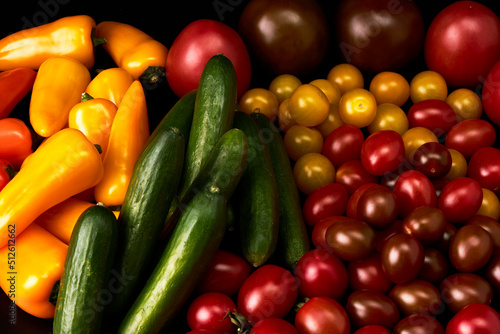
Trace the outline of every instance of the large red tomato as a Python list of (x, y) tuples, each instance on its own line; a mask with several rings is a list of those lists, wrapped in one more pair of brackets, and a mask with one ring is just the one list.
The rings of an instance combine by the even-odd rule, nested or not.
[(500, 57), (500, 20), (489, 8), (475, 1), (458, 1), (443, 9), (433, 20), (429, 26), (425, 40), (424, 52), (426, 63), (429, 69), (440, 73), (449, 85), (456, 87), (466, 87), (475, 88), (487, 74), (490, 69)]
[(246, 47), (243, 41), (237, 32), (226, 24), (214, 20), (206, 19), (199, 19), (188, 24), (177, 36), (173, 42), (168, 53), (166, 63), (166, 77), (170, 87), (175, 94), (180, 97), (197, 88), (201, 75), (206, 64), (211, 57), (217, 54), (222, 53), (231, 60), (235, 69), (237, 80), (238, 97), (241, 97), (249, 88), (251, 77), (251, 67), (250, 58)]

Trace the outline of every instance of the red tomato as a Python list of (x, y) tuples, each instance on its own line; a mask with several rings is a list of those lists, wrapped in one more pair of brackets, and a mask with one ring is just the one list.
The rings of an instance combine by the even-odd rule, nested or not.
[(335, 255), (325, 249), (314, 249), (304, 254), (298, 261), (294, 270), (294, 275), (297, 279), (299, 284), (299, 293), (302, 297), (309, 298), (320, 296), (327, 297), (340, 301), (347, 289), (348, 283), (348, 277), (347, 270), (343, 262)]
[(471, 178), (467, 177), (459, 177), (446, 184), (442, 190), (438, 200), (438, 208), (442, 210), (447, 220), (451, 222), (460, 222), (465, 221), (472, 217), (479, 209), (481, 205), (483, 196), (482, 189), (478, 182)]
[(390, 334), (391, 332), (386, 328), (382, 326), (376, 325), (368, 325), (362, 327), (355, 332), (353, 333), (356, 334)]
[(373, 186), (379, 185), (376, 183), (366, 183), (358, 188), (353, 194), (349, 197), (346, 210), (346, 216), (350, 217), (351, 218), (357, 218), (357, 208), (359, 200), (362, 194), (368, 189)]
[(220, 249), (215, 254), (197, 288), (197, 293), (218, 292), (231, 296), (236, 295), (244, 281), (250, 275), (251, 267), (246, 260), (239, 256), (230, 252)]
[(437, 99), (427, 99), (415, 103), (408, 109), (408, 120), (410, 128), (417, 127), (423, 127), (430, 130), (439, 138), (444, 136), (457, 122), (456, 113), (447, 102)]
[(328, 158), (333, 164), (337, 168), (345, 162), (352, 160), (359, 160), (360, 158), (361, 148), (364, 141), (364, 136), (360, 128), (350, 124), (344, 124), (331, 132), (325, 139), (322, 150), (322, 154)]
[(237, 310), (248, 320), (250, 324), (254, 324), (265, 318), (277, 317), (282, 318), (289, 313), (295, 302), (298, 295), (298, 287), (295, 279), (291, 272), (281, 267), (271, 264), (267, 264), (260, 267), (251, 274), (244, 282), (239, 291), (237, 299)]
[(458, 1), (444, 8), (431, 22), (426, 34), (424, 50), (426, 64), (429, 69), (440, 73), (450, 86), (474, 88), (481, 83), (480, 79), (485, 77), (490, 69), (500, 57), (500, 22), (496, 14), (484, 5), (474, 1)]
[(396, 196), (399, 210), (399, 214), (401, 218), (405, 217), (415, 208), (423, 205), (436, 207), (437, 201), (437, 197), (435, 189), (431, 181), (422, 173), (414, 170), (410, 170), (401, 174), (395, 183), (393, 192)]
[(478, 182), (481, 186), (494, 192), (495, 194), (500, 195), (500, 151), (498, 148), (490, 147), (485, 147), (477, 150), (470, 159), (468, 165), (468, 176)]
[(236, 312), (236, 305), (230, 297), (224, 294), (218, 293), (205, 293), (194, 299), (189, 306), (187, 312), (187, 321), (189, 326), (192, 330), (205, 329), (211, 330), (223, 334), (232, 334), (236, 329), (236, 325), (232, 323), (230, 318), (226, 316), (228, 312)]
[(326, 242), (325, 235), (328, 228), (334, 223), (339, 220), (348, 219), (348, 217), (344, 216), (334, 216), (326, 218), (321, 220), (314, 225), (313, 230), (311, 234), (311, 238), (313, 243), (316, 248), (323, 248), (328, 250), (332, 250), (331, 249)]
[(347, 301), (346, 308), (348, 314), (351, 321), (351, 325), (355, 328), (358, 328), (369, 325), (377, 325), (392, 329), (400, 319), (400, 315), (396, 305), (388, 296), (380, 292), (372, 290), (359, 290), (352, 292)]
[(177, 36), (170, 47), (166, 62), (166, 77), (170, 87), (175, 94), (180, 97), (197, 88), (201, 75), (206, 64), (212, 56), (222, 53), (231, 60), (236, 72), (238, 97), (241, 97), (249, 88), (251, 77), (251, 67), (250, 58), (246, 47), (243, 41), (239, 35), (234, 29), (223, 23), (218, 21), (207, 19), (199, 19), (188, 24)]
[(500, 315), (496, 310), (489, 306), (481, 303), (473, 303), (466, 306), (452, 317), (452, 318), (448, 323), (446, 327), (446, 334), (493, 334), (497, 333), (500, 326)]
[(329, 183), (314, 190), (306, 199), (303, 206), (303, 213), (305, 220), (308, 225), (313, 226), (322, 219), (332, 216), (339, 216), (344, 214), (345, 212), (349, 196), (347, 191), (343, 185), (336, 183)]
[(405, 154), (405, 146), (401, 135), (397, 132), (393, 130), (380, 130), (367, 137), (362, 146), (360, 155), (361, 161), (365, 169), (370, 173), (374, 175), (384, 175), (392, 172), (398, 168), (404, 160)]
[(9, 165), (12, 167), (8, 161), (3, 159), (0, 159), (0, 191), (4, 188), (6, 184), (10, 181), (12, 176), (11, 176), (7, 170), (7, 169)]
[(254, 325), (250, 331), (250, 334), (298, 334), (298, 332), (292, 324), (280, 318), (267, 318), (261, 320)]
[(370, 290), (379, 291), (384, 294), (387, 294), (393, 286), (395, 284), (386, 277), (383, 271), (380, 255), (378, 252), (374, 252), (363, 259), (355, 261), (349, 263), (347, 267), (349, 278), (349, 284), (352, 289), (356, 291), (357, 290), (369, 289)]
[(15, 118), (6, 118), (0, 120), (0, 144), (0, 159), (5, 159), (9, 161), (17, 171), (26, 157), (32, 153), (32, 140), (31, 133), (27, 125), (22, 120)]
[(220, 333), (211, 330), (201, 329), (197, 330), (193, 330), (186, 333), (187, 334), (218, 334)]
[(313, 297), (304, 303), (295, 315), (295, 326), (300, 334), (322, 334), (326, 333), (339, 334), (346, 334), (350, 333), (350, 321), (346, 311), (338, 302), (333, 299), (326, 297)]
[(378, 177), (375, 175), (369, 173), (363, 166), (361, 160), (351, 160), (342, 164), (336, 171), (336, 183), (343, 185), (346, 189), (350, 197), (358, 188), (365, 184), (370, 183), (378, 183)]
[(460, 152), (467, 160), (479, 149), (483, 147), (489, 147), (494, 145), (496, 138), (495, 128), (488, 121), (481, 119), (469, 119), (458, 123), (450, 129), (445, 140), (445, 146), (448, 148), (454, 149)]
[(484, 110), (486, 114), (491, 121), (497, 125), (500, 125), (500, 110), (497, 105), (500, 105), (500, 86), (497, 84), (500, 80), (500, 60), (498, 60), (489, 71), (484, 82), (481, 94), (482, 101)]

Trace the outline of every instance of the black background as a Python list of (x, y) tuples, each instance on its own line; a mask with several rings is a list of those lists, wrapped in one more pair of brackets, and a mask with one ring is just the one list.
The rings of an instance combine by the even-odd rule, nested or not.
[[(119, 2), (63, 0), (42, 0), (40, 1), (9, 1), (9, 5), (2, 10), (0, 16), (0, 38), (16, 31), (50, 22), (65, 16), (84, 14), (92, 16), (97, 23), (107, 20), (119, 21), (130, 24), (142, 30), (169, 48), (178, 33), (188, 24), (197, 19), (206, 18), (218, 20), (236, 29), (239, 18), (249, 0), (213, 0), (198, 2), (185, 0), (160, 2), (144, 0), (136, 1), (132, 4), (124, 1)], [(17, 308), (16, 323), (14, 327), (6, 326), (9, 300), (4, 293), (0, 293), (0, 333), (39, 334), (50, 334), (52, 320), (37, 319)], [(155, 89), (146, 91), (151, 131), (177, 100), (166, 83)], [(328, 53), (323, 62), (315, 71), (300, 79), (305, 82), (318, 78), (325, 78), (329, 70), (337, 64), (343, 62), (339, 54), (334, 38), (334, 31), (331, 27), (331, 37)], [(437, 0), (439, 1), (417, 1), (427, 26), (438, 12), (453, 1)], [(252, 78), (251, 87), (267, 87), (275, 75), (263, 69), (256, 60), (252, 57)], [(96, 64), (91, 71), (92, 76), (96, 74), (95, 70), (116, 66), (102, 48), (96, 48)], [(335, 20), (336, 9), (339, 1), (318, 0), (332, 28)], [(414, 74), (426, 69), (423, 56), (419, 55), (418, 59), (403, 71), (409, 81)], [(28, 121), (29, 94), (10, 115)], [(170, 328), (169, 333), (184, 333), (188, 331), (185, 314), (181, 313), (174, 328)], [(495, 1), (478, 1), (494, 9)], [(224, 13), (217, 9), (217, 4), (225, 4), (227, 9)]]

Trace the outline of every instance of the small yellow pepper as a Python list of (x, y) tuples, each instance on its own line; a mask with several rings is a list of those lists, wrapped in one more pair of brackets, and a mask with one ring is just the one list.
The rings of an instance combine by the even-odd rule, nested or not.
[(34, 153), (29, 156), (17, 174), (3, 189), (0, 193), (0, 247), (7, 245), (9, 225), (15, 224), (17, 234), (21, 233), (41, 214), (53, 206), (80, 192), (92, 187), (100, 181), (103, 175), (103, 162), (97, 149), (85, 136), (80, 130), (65, 128), (47, 139)]
[(104, 98), (114, 103), (118, 108), (120, 104), (123, 96), (134, 80), (131, 74), (125, 69), (116, 67), (118, 68), (110, 68), (103, 70), (96, 75), (89, 84), (86, 89), (86, 93), (87, 93), (94, 98)]

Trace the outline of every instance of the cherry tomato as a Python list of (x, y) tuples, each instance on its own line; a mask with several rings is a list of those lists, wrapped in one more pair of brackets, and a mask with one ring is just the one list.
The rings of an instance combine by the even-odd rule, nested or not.
[(413, 156), (416, 150), (421, 146), (426, 143), (431, 142), (438, 142), (437, 136), (430, 130), (426, 128), (422, 127), (415, 127), (413, 128), (409, 128), (402, 136), (403, 141), (405, 146), (405, 156), (408, 161), (411, 162), (413, 161)]
[(500, 251), (497, 250), (493, 255), (486, 267), (485, 270), (485, 276), (484, 276), (488, 282), (492, 287), (497, 294), (500, 293)]
[(349, 63), (342, 63), (336, 65), (330, 69), (327, 76), (327, 80), (328, 80), (335, 84), (340, 90), (341, 94), (343, 94), (348, 91), (357, 88), (364, 88), (364, 78), (362, 72), (355, 66)]
[(294, 269), (294, 275), (298, 281), (299, 285), (299, 295), (305, 298), (309, 298), (321, 296), (331, 298), (340, 301), (347, 289), (348, 285), (348, 277), (347, 270), (344, 264), (338, 257), (327, 250), (321, 248), (308, 251), (298, 261)]
[(293, 161), (297, 161), (299, 158), (308, 153), (321, 153), (323, 146), (323, 135), (316, 129), (296, 124), (298, 125), (294, 125), (287, 130), (283, 138), (284, 144), (288, 155)]
[(337, 168), (344, 163), (351, 160), (359, 160), (361, 156), (361, 150), (364, 140), (364, 136), (360, 128), (349, 124), (345, 124), (332, 131), (324, 141), (322, 150), (322, 154), (328, 158), (336, 168)]
[(500, 90), (498, 86), (498, 83), (500, 79), (500, 60), (498, 60), (489, 71), (487, 75), (481, 91), (481, 96), (484, 110), (489, 119), (496, 125), (500, 125), (500, 113), (497, 106), (499, 105), (500, 101)]
[(485, 266), (489, 260), (493, 252), (493, 242), (489, 233), (479, 225), (466, 225), (461, 227), (460, 227), (451, 240), (449, 247), (449, 259), (453, 266), (458, 270), (462, 272), (473, 272)]
[(298, 159), (293, 168), (293, 173), (298, 189), (302, 192), (307, 195), (311, 194), (314, 190), (324, 185), (335, 182), (335, 168), (328, 158), (321, 154), (317, 153), (308, 153)]
[(487, 231), (492, 239), (493, 245), (494, 250), (500, 249), (500, 224), (497, 219), (494, 219), (490, 217), (480, 215), (476, 215), (466, 221), (466, 225), (475, 225), (480, 227)]
[(360, 328), (356, 331), (355, 330), (354, 334), (391, 334), (391, 332), (386, 328), (382, 326), (376, 325), (368, 325)]
[(223, 334), (229, 334), (234, 333), (236, 327), (226, 315), (229, 312), (236, 312), (236, 305), (230, 297), (222, 293), (210, 292), (196, 297), (189, 306), (187, 312), (187, 321), (189, 326), (192, 330), (203, 329), (213, 330), (214, 331)]
[(467, 177), (460, 177), (449, 182), (443, 189), (439, 197), (437, 206), (442, 210), (447, 220), (451, 222), (459, 222), (464, 221), (472, 217), (480, 208), (482, 201), (482, 189), (478, 182), (471, 178)]
[(345, 124), (341, 118), (339, 113), (338, 104), (330, 104), (330, 106), (327, 118), (322, 122), (316, 126), (315, 127), (316, 129), (320, 131), (325, 139), (330, 133), (339, 127)]
[(443, 212), (439, 209), (435, 207), (423, 205), (415, 208), (404, 218), (402, 227), (404, 232), (412, 236), (421, 242), (425, 246), (431, 245), (439, 240), (442, 236), (445, 230), (447, 221)]
[(408, 109), (408, 119), (410, 128), (419, 127), (423, 127), (432, 131), (438, 138), (446, 135), (451, 128), (457, 123), (456, 114), (449, 104), (442, 100), (434, 99), (427, 99), (415, 103)]
[(475, 303), (480, 303), (488, 305), (491, 303), (493, 296), (493, 291), (491, 286), (485, 279), (478, 275), (473, 273), (466, 273), (460, 272), (448, 276), (443, 280), (439, 286), (441, 293), (442, 299), (449, 311), (453, 313), (457, 313), (466, 306)]
[(438, 315), (441, 311), (441, 298), (439, 289), (432, 284), (423, 280), (415, 279), (408, 282), (395, 285), (388, 294), (388, 295), (396, 304), (402, 316), (408, 316), (412, 314)]
[(457, 123), (467, 119), (477, 119), (481, 117), (483, 110), (483, 104), (479, 95), (470, 89), (466, 88), (458, 88), (450, 93), (446, 99), (446, 101), (452, 108), (455, 112), (457, 119)]
[(349, 197), (346, 210), (346, 216), (350, 217), (351, 218), (357, 218), (357, 207), (359, 200), (359, 199), (364, 192), (371, 187), (374, 186), (379, 185), (376, 183), (367, 183), (362, 185), (357, 189), (355, 190), (353, 194)]
[(310, 127), (318, 125), (324, 121), (327, 117), (330, 109), (330, 104), (325, 94), (316, 86), (309, 84), (302, 84), (294, 90), (289, 99), (289, 109), (291, 117), (297, 124)]
[(369, 89), (375, 97), (378, 104), (388, 103), (393, 104), (399, 107), (403, 106), (409, 98), (410, 94), (410, 86), (405, 77), (398, 73), (390, 71), (384, 71), (376, 74), (372, 79), (370, 83)]
[(400, 315), (396, 305), (388, 296), (378, 291), (370, 290), (358, 290), (351, 293), (347, 300), (346, 309), (350, 319), (353, 328), (358, 328), (369, 325), (377, 325), (392, 329), (400, 319)]
[(468, 163), (468, 176), (478, 182), (482, 187), (493, 191), (496, 195), (500, 195), (500, 167), (500, 149), (493, 147), (483, 147), (474, 152)]
[(280, 129), (284, 132), (285, 132), (291, 127), (296, 124), (297, 124), (292, 118), (290, 114), (289, 105), (289, 98), (286, 99), (280, 103), (278, 110), (278, 122)]
[(382, 267), (388, 279), (397, 284), (408, 282), (416, 278), (423, 265), (424, 259), (424, 249), (421, 243), (416, 239), (405, 233), (397, 233), (385, 241), (382, 247), (381, 256)]
[(500, 326), (500, 314), (490, 306), (479, 303), (474, 303), (465, 307), (452, 317), (446, 327), (446, 334), (495, 334)]
[(337, 168), (336, 175), (336, 183), (343, 185), (347, 191), (350, 196), (361, 186), (368, 183), (378, 183), (378, 177), (368, 172), (363, 166), (361, 160), (351, 160), (344, 163), (339, 167)]
[(426, 70), (418, 73), (414, 76), (410, 82), (410, 98), (413, 103), (428, 99), (436, 99), (445, 101), (448, 95), (448, 89), (447, 84), (443, 76), (439, 73), (435, 71)]
[(407, 115), (401, 108), (394, 104), (390, 103), (383, 103), (377, 105), (377, 112), (374, 120), (368, 125), (367, 129), (371, 134), (378, 131), (385, 130), (393, 130), (397, 132), (401, 135), (408, 130), (409, 126)]
[(484, 5), (474, 1), (461, 1), (449, 5), (434, 17), (428, 29), (425, 40), (425, 61), (428, 68), (441, 73), (449, 85), (456, 87), (475, 87), (481, 83), (480, 79), (485, 77), (490, 69), (500, 57), (500, 21), (494, 12)]
[(344, 214), (346, 209), (349, 195), (347, 191), (343, 185), (336, 183), (330, 183), (317, 188), (307, 196), (304, 202), (302, 211), (307, 225), (314, 226), (322, 219), (333, 216), (340, 216)]
[(463, 154), (458, 151), (454, 149), (448, 148), (449, 154), (450, 152), (452, 162), (450, 170), (443, 178), (448, 181), (450, 181), (457, 178), (466, 176), (468, 171), (468, 166), (467, 161), (463, 155)]
[(363, 88), (355, 88), (344, 93), (341, 97), (339, 103), (339, 113), (344, 123), (354, 125), (360, 128), (366, 127), (375, 119), (377, 108), (377, 103), (375, 98), (371, 92)]
[(481, 206), (476, 215), (480, 215), (489, 217), (497, 221), (500, 219), (500, 200), (496, 194), (492, 191), (486, 188), (482, 188), (483, 195), (483, 199), (481, 205)]
[(31, 133), (27, 125), (21, 119), (13, 118), (5, 118), (0, 120), (0, 142), (2, 143), (0, 146), (0, 159), (8, 160), (17, 171), (20, 167), (25, 158), (32, 153), (32, 140)]
[(429, 179), (422, 173), (414, 170), (404, 172), (400, 175), (395, 184), (393, 190), (397, 200), (399, 211), (399, 216), (404, 219), (411, 211), (420, 206), (424, 205), (434, 207), (437, 205), (437, 196), (433, 185)]
[(414, 153), (412, 164), (417, 171), (421, 172), (430, 179), (439, 179), (445, 176), (450, 172), (452, 165), (452, 157), (450, 151), (442, 144), (434, 142), (428, 142), (420, 146)]
[(394, 223), (387, 228), (386, 228), (382, 230), (375, 230), (376, 236), (376, 246), (375, 250), (380, 253), (381, 253), (384, 244), (388, 239), (397, 234), (403, 232), (402, 227), (402, 223), (404, 222), (400, 219), (397, 219)]
[(339, 101), (341, 96), (342, 95), (340, 90), (337, 86), (337, 85), (326, 79), (316, 79), (310, 82), (310, 84), (319, 88), (325, 95), (330, 103), (331, 104), (338, 104)]
[(298, 294), (298, 285), (293, 275), (287, 270), (274, 264), (265, 264), (254, 271), (244, 282), (239, 291), (237, 299), (237, 309), (252, 325), (263, 319), (274, 317), (283, 318), (292, 309)]
[(257, 87), (250, 89), (243, 94), (240, 99), (238, 103), (241, 110), (242, 111), (248, 114), (254, 113), (255, 112), (262, 113), (267, 116), (270, 120), (274, 120), (278, 116), (279, 103), (278, 99), (274, 93), (267, 89)]
[(393, 334), (444, 334), (444, 329), (442, 324), (435, 318), (431, 316), (423, 314), (412, 314), (401, 319), (396, 325), (393, 330)]
[(197, 287), (197, 293), (217, 292), (232, 296), (236, 294), (243, 283), (250, 273), (252, 267), (241, 257), (231, 252), (220, 249), (218, 249), (208, 266), (206, 271)]
[(422, 267), (417, 276), (418, 279), (421, 279), (436, 285), (436, 286), (440, 284), (442, 280), (448, 276), (449, 270), (449, 261), (445, 255), (440, 251), (434, 248), (426, 247), (424, 250), (424, 262)]
[(354, 261), (362, 259), (368, 256), (375, 248), (375, 233), (372, 227), (363, 221), (356, 219), (350, 218), (348, 219), (338, 220), (327, 229), (325, 233), (325, 239), (328, 245), (333, 251), (335, 255), (346, 261)]
[(367, 223), (375, 229), (384, 229), (392, 225), (398, 216), (397, 198), (392, 191), (386, 187), (379, 185), (368, 188), (359, 198), (357, 205), (357, 218)]
[(9, 166), (13, 169), (13, 168), (10, 163), (6, 160), (2, 159), (0, 159), (0, 191), (4, 188), (11, 179), (13, 176), (9, 174), (8, 170)]
[(192, 330), (186, 333), (187, 334), (218, 334), (220, 333), (211, 330), (201, 329), (197, 330)]
[(272, 72), (282, 74), (304, 75), (310, 72), (318, 66), (325, 56), (328, 48), (329, 36), (328, 21), (320, 5), (315, 0), (299, 1), (289, 1), (279, 0), (270, 2), (265, 0), (252, 0), (245, 6), (238, 23), (238, 30), (251, 52)]
[(397, 169), (405, 158), (405, 149), (404, 142), (401, 135), (395, 131), (391, 130), (383, 130), (381, 131), (377, 131), (366, 138), (362, 145), (360, 156), (364, 168), (370, 173), (374, 175), (384, 175), (392, 172)]
[(339, 220), (348, 219), (348, 217), (344, 216), (333, 216), (322, 219), (314, 225), (313, 230), (311, 234), (311, 238), (314, 246), (317, 248), (321, 248), (326, 249), (331, 251), (331, 249), (328, 245), (326, 241), (326, 230), (334, 223)]
[(287, 321), (280, 318), (266, 318), (261, 320), (254, 325), (253, 325), (251, 331), (250, 329), (250, 334), (299, 334), (296, 328), (292, 324)]
[(277, 98), (280, 105), (284, 100), (289, 98), (294, 90), (302, 84), (301, 80), (297, 77), (291, 74), (280, 74), (273, 79), (270, 84), (268, 89), (275, 94)]
[(360, 260), (348, 262), (347, 269), (349, 277), (349, 286), (354, 290), (369, 290), (378, 291), (386, 295), (395, 284), (387, 278), (384, 273), (382, 268), (380, 254), (377, 252), (372, 252), (370, 255)]
[(478, 150), (483, 147), (490, 147), (494, 145), (496, 138), (495, 128), (488, 121), (481, 119), (471, 119), (469, 120), (465, 120), (452, 127), (448, 133), (445, 140), (445, 146), (456, 150), (463, 154), (466, 159), (469, 159)]
[(305, 302), (298, 311), (295, 316), (295, 326), (300, 334), (321, 334), (325, 333), (346, 334), (350, 334), (351, 324), (347, 312), (338, 302), (333, 299), (326, 297), (313, 297)]

